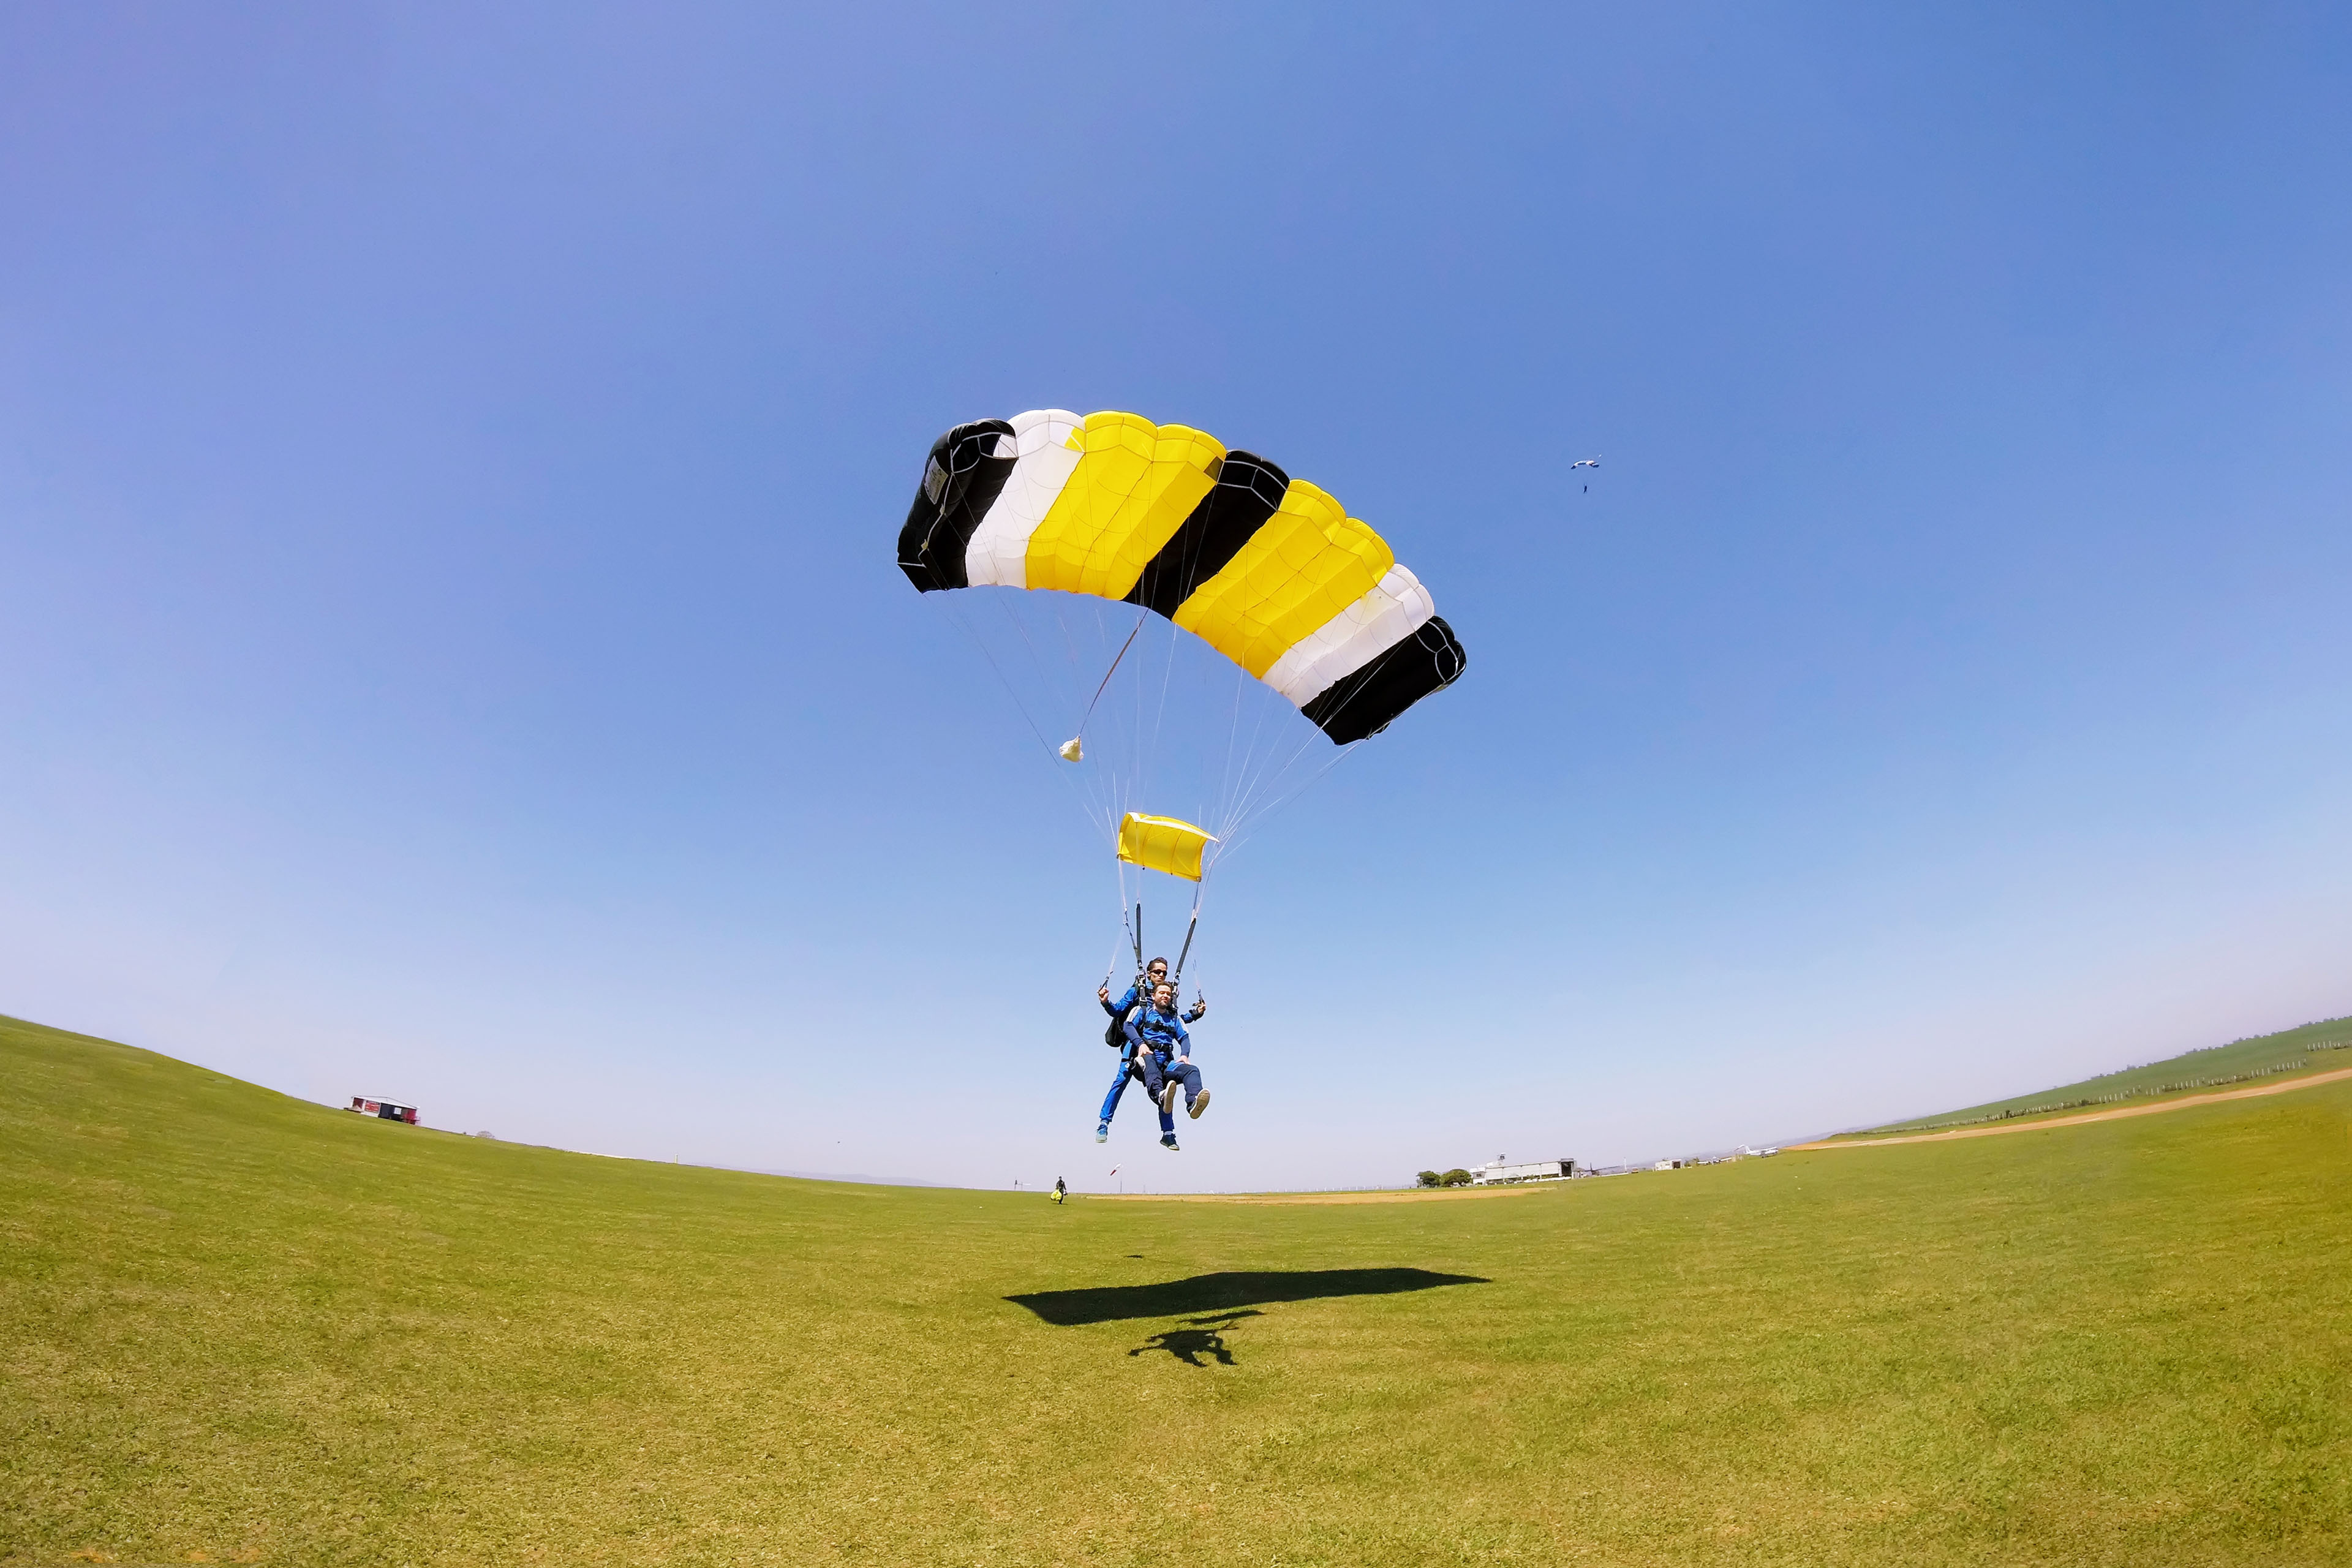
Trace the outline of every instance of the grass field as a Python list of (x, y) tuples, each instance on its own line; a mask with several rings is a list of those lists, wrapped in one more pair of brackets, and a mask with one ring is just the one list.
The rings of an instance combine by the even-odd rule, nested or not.
[(1380, 1203), (1125, 1202), (829, 1184), (562, 1153), (360, 1120), (124, 1047), (0, 1023), (0, 1562), (342, 1563), (1784, 1563), (2316, 1564), (2352, 1562), (2352, 1084), (2099, 1125), (1946, 1143), (1815, 1153), (1499, 1194)]
[(2232, 1079), (2250, 1073), (2285, 1078), (2352, 1068), (2352, 1016), (2312, 1023), (2291, 1029), (2206, 1048), (2021, 1096), (1838, 1135), (1862, 1139), (2039, 1114), (2060, 1115), (2084, 1109), (2084, 1101), (2126, 1103), (2138, 1100), (2182, 1097), (2211, 1090), (2196, 1087), (2199, 1080)]

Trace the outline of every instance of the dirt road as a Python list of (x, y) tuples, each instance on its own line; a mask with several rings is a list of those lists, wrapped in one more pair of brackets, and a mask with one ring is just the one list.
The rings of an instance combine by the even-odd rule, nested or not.
[(2191, 1096), (2165, 1101), (2042, 1120), (2021, 1121), (1945, 1131), (1852, 1141), (1823, 1141), (1788, 1146), (1788, 1152), (1853, 1148), (1997, 1135), (2160, 1113), (2193, 1106), (2278, 1094), (2352, 1078), (2352, 1067), (2239, 1089)]

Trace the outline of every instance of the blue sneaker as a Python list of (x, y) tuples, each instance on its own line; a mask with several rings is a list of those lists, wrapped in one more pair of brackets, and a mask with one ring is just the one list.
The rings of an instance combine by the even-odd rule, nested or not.
[(1109, 1122), (1106, 1121), (1099, 1123), (1096, 1133), (1096, 1140), (1098, 1143), (1107, 1142), (1109, 1128)]
[(1173, 1133), (1162, 1136), (1160, 1142), (1165, 1149), (1172, 1152), (1181, 1152), (1179, 1144)]

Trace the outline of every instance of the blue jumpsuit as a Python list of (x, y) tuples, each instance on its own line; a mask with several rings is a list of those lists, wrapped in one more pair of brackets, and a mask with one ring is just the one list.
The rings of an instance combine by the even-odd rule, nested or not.
[[(1106, 1127), (1113, 1118), (1129, 1080), (1139, 1076), (1145, 1079), (1147, 1089), (1156, 1099), (1160, 1089), (1160, 1065), (1151, 1051), (1139, 1047), (1135, 1023), (1126, 1023), (1129, 1043), (1122, 1052), (1112, 1082), (1104, 1099), (1098, 1120)], [(1103, 1003), (1107, 1014), (1125, 1021), (1139, 1001), (1145, 1003), (1145, 1012), (1150, 1012), (1147, 989), (1139, 983), (1131, 985), (1116, 1002)], [(1174, 1135), (1173, 1116), (1160, 1110), (1159, 1116), (1163, 1138)], [(1186, 1016), (1196, 1020), (1203, 1010), (1198, 1004)], [(1176, 1023), (1176, 1036), (1184, 1038), (1181, 1021)]]
[[(1141, 1047), (1137, 1064), (1156, 1103), (1165, 1079), (1173, 1078), (1183, 1085), (1188, 1108), (1197, 1100), (1202, 1090), (1199, 1068), (1189, 1061), (1176, 1059), (1189, 1055), (1189, 1037), (1174, 1008), (1163, 1012), (1155, 1005), (1147, 1005), (1125, 1025), (1126, 1033)], [(1169, 1110), (1160, 1110), (1163, 1138), (1172, 1136), (1173, 1121)]]

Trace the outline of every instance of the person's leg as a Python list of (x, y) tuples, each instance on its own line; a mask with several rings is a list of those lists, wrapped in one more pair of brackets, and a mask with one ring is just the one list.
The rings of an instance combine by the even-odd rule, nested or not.
[(1168, 1076), (1181, 1082), (1183, 1088), (1185, 1102), (1189, 1109), (1197, 1102), (1203, 1092), (1201, 1074), (1197, 1066), (1188, 1062), (1171, 1065), (1167, 1070)]
[(1113, 1118), (1131, 1075), (1132, 1057), (1130, 1053), (1122, 1053), (1114, 1079), (1104, 1100), (1098, 1120), (1106, 1128)]
[(1163, 1142), (1173, 1138), (1175, 1128), (1173, 1117), (1163, 1102), (1162, 1090), (1167, 1085), (1172, 1058), (1163, 1054), (1149, 1052), (1146, 1057), (1153, 1062), (1153, 1068), (1147, 1079), (1147, 1087), (1151, 1090), (1154, 1106), (1158, 1113)]

